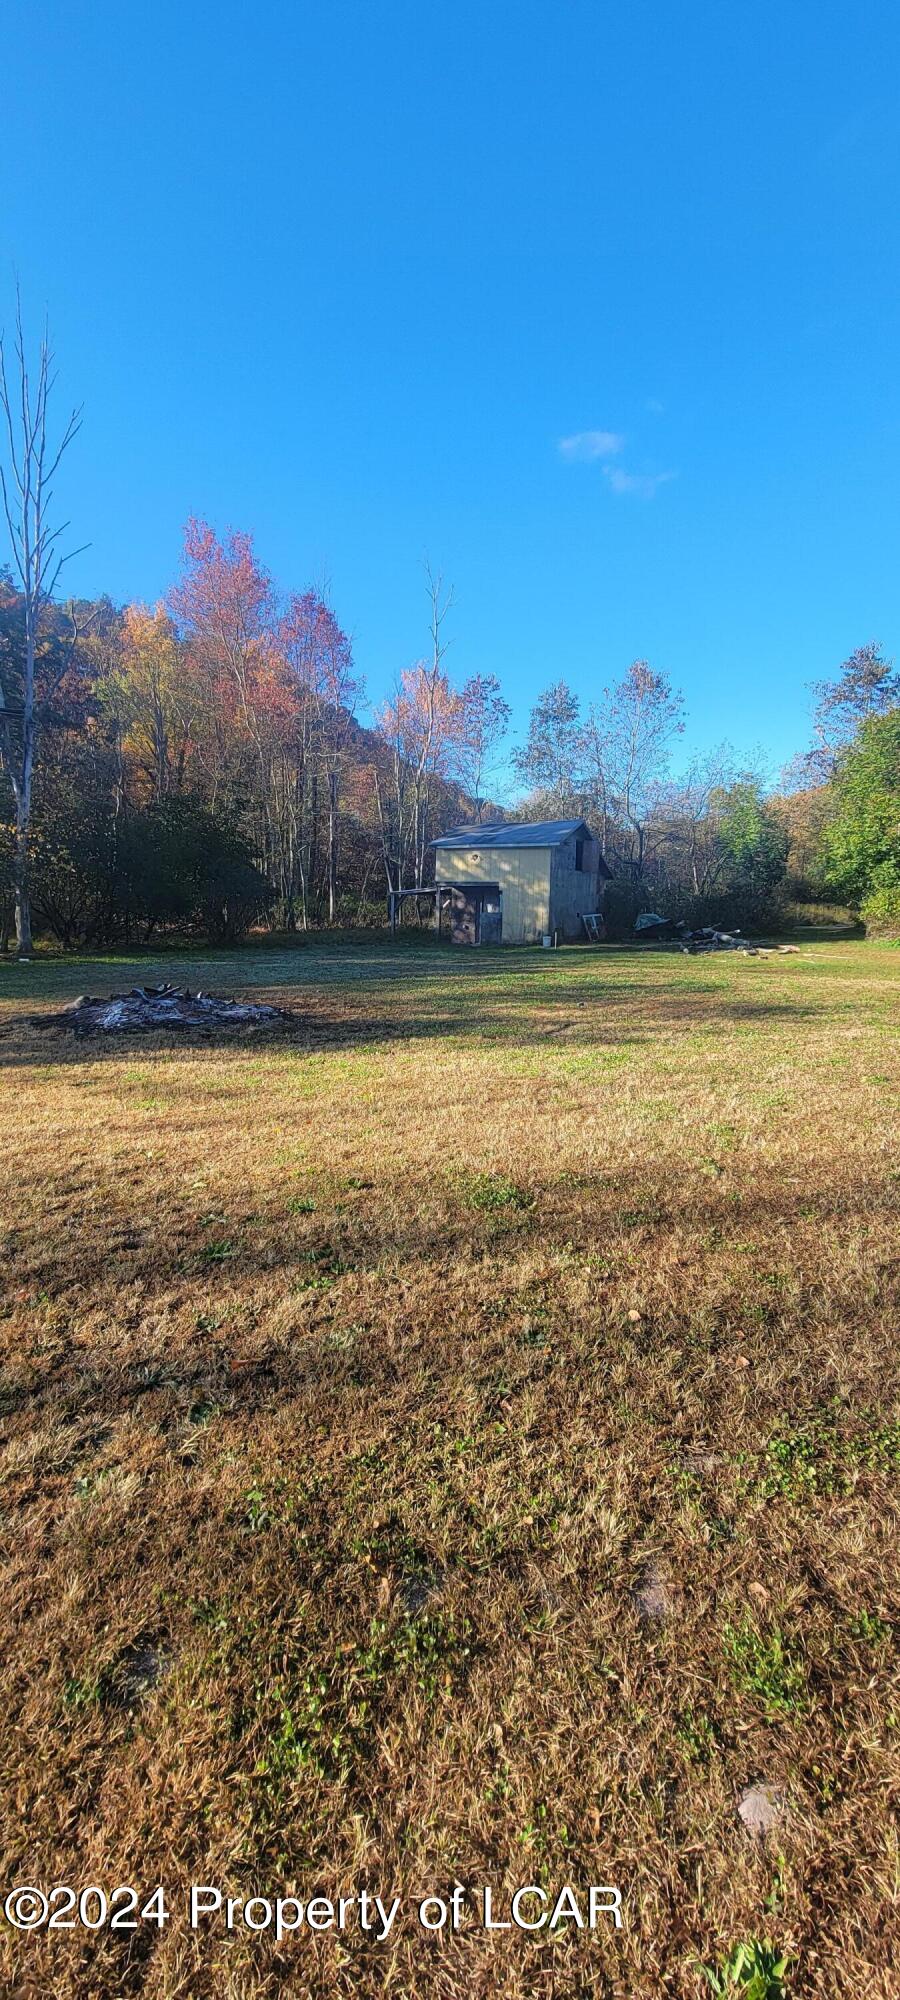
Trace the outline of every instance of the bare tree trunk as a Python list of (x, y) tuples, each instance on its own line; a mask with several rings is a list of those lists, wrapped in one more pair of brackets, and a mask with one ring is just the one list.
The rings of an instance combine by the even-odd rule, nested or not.
[(428, 815), (428, 781), (433, 758), (438, 745), (438, 693), (443, 673), (443, 659), (447, 649), (440, 630), (453, 602), (452, 586), (445, 596), (441, 574), (435, 576), (426, 563), (426, 571), (430, 608), (431, 664), (422, 670), (421, 688), (423, 697), (420, 724), (421, 732), (413, 779), (414, 810), (413, 817), (413, 849), (414, 887), (423, 887)]
[(365, 865), (362, 882), (359, 893), (356, 922), (359, 927), (362, 923), (363, 912), (369, 881), (374, 863), (370, 857)]
[(165, 795), (167, 787), (169, 752), (166, 725), (161, 703), (157, 693), (154, 698), (153, 714), (154, 789), (156, 802), (160, 803)]
[(26, 723), (20, 779), (16, 787), (16, 838), (14, 872), (15, 898), (15, 925), (17, 954), (20, 959), (30, 958), (32, 951), (31, 908), (29, 874), (29, 842), (34, 746), (34, 725), (32, 715)]
[(385, 871), (387, 889), (390, 894), (395, 886), (392, 878), (390, 858), (390, 846), (377, 765), (373, 765), (373, 781), (381, 840), (382, 858)]
[[(13, 776), (13, 785), (16, 808), (16, 833), (14, 871), (16, 945), (18, 958), (30, 958), (32, 951), (32, 937), (29, 868), (29, 844), (35, 736), (34, 692), (36, 648), (36, 629), (35, 607), (27, 588), (25, 594), (25, 663), (20, 763)], [(29, 522), (23, 521), (24, 539), (28, 546)]]
[(336, 914), (337, 866), (337, 843), (336, 832), (337, 810), (337, 771), (331, 768), (328, 773), (328, 893), (329, 921), (333, 922)]
[(8, 768), (16, 806), (15, 883), (15, 918), (18, 957), (30, 958), (32, 945), (29, 866), (29, 841), (37, 728), (35, 673), (38, 630), (42, 608), (50, 601), (63, 563), (70, 558), (57, 556), (56, 545), (63, 529), (51, 529), (45, 514), (53, 477), (67, 448), (80, 426), (80, 411), (72, 412), (55, 453), (47, 442), (48, 400), (53, 383), (51, 355), (46, 331), (39, 347), (37, 381), (32, 392), (26, 356), (20, 302), (17, 296), (15, 349), (17, 377), (15, 402), (7, 374), (4, 345), (0, 337), (0, 408), (5, 416), (10, 479), (0, 463), (0, 492), (25, 612), (25, 653), (21, 712), (14, 717), (20, 731), (18, 748), (13, 748), (13, 720), (0, 693), (0, 719), (5, 725), (1, 753)]
[(310, 831), (308, 857), (308, 876), (309, 890), (314, 909), (319, 908), (317, 880), (319, 849), (318, 773), (314, 764), (311, 775), (310, 790)]

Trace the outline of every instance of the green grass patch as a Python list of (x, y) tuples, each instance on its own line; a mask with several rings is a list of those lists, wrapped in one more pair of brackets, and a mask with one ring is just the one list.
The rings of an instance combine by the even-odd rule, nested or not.
[(733, 1681), (740, 1692), (759, 1703), (767, 1719), (773, 1721), (802, 1709), (806, 1700), (806, 1676), (803, 1664), (779, 1628), (775, 1627), (762, 1634), (746, 1616), (739, 1624), (726, 1626), (723, 1637)]

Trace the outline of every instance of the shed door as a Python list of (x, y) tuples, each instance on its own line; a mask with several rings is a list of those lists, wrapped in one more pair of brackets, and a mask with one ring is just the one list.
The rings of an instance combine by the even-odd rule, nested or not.
[(502, 927), (501, 894), (499, 888), (489, 887), (483, 891), (480, 917), (479, 942), (483, 944), (496, 945), (500, 943)]
[(466, 889), (456, 886), (451, 891), (450, 918), (450, 936), (454, 943), (471, 945), (500, 943), (502, 930), (501, 893), (498, 886), (488, 885)]

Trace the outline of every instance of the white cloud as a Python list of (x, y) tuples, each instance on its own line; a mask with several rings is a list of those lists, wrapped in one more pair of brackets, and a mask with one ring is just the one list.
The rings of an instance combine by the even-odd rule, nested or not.
[(558, 447), (560, 454), (568, 460), (591, 460), (604, 459), (621, 451), (625, 443), (624, 435), (604, 430), (592, 430), (577, 433), (559, 440)]
[(628, 495), (647, 500), (653, 499), (660, 487), (676, 477), (675, 472), (641, 473), (630, 472), (620, 464), (610, 462), (621, 453), (627, 442), (625, 434), (604, 430), (593, 430), (580, 432), (558, 439), (559, 454), (568, 461), (600, 462), (600, 469), (611, 491), (620, 496)]
[(618, 466), (604, 465), (603, 471), (611, 490), (618, 495), (632, 495), (648, 500), (654, 498), (660, 486), (672, 480), (676, 475), (669, 470), (655, 474), (633, 474)]

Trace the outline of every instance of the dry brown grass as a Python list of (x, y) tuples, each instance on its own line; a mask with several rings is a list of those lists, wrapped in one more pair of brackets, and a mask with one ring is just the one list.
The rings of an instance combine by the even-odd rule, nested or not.
[[(777, 961), (572, 952), (553, 957), (321, 949), (186, 968), (211, 988), (261, 991), (303, 1010), (295, 1035), (227, 1044), (73, 1043), (55, 1031), (9, 1027), (0, 1040), (7, 1098), (2, 1379), (3, 1881), (167, 1885), (175, 1915), (165, 1930), (0, 1938), (4, 1986), (79, 1999), (302, 1995), (687, 1996), (740, 1939), (767, 1938), (792, 1953), (792, 1994), (893, 2000), (900, 1984), (896, 1810), (900, 1749), (898, 1560), (898, 952), (888, 947), (832, 943)], [(218, 1881), (228, 1893), (437, 1893), (455, 1881), (620, 1884), (627, 1917), (621, 1933), (426, 1937), (407, 1918), (383, 1945), (304, 1932), (282, 1945), (215, 1927), (193, 1940), (181, 1917), (182, 1884)], [(122, 983), (122, 969), (61, 965), (0, 973), (4, 1017)], [(754, 1845), (734, 1811), (741, 1788), (761, 1778), (787, 1801), (776, 1836)], [(630, 1592), (651, 1559), (669, 1581), (672, 1616), (642, 1624)]]

